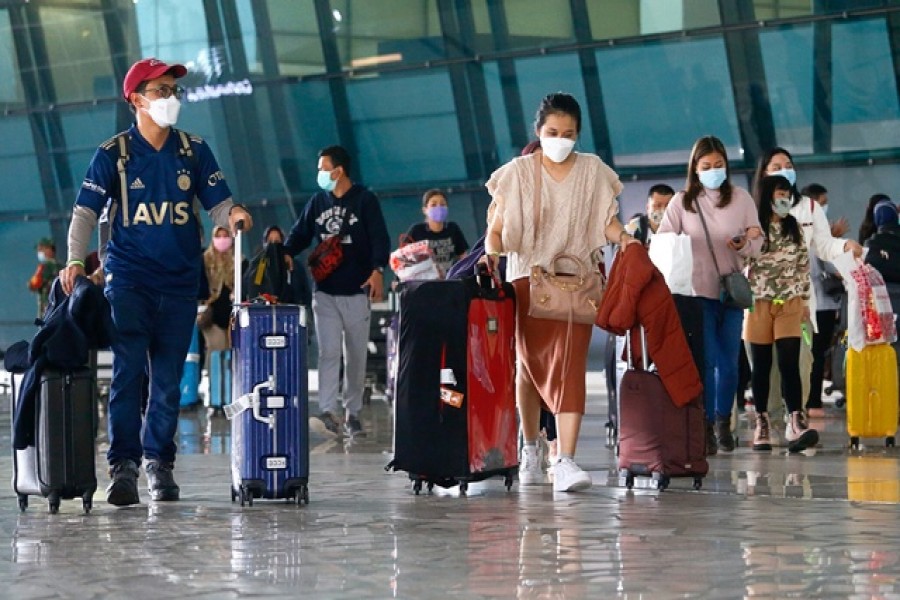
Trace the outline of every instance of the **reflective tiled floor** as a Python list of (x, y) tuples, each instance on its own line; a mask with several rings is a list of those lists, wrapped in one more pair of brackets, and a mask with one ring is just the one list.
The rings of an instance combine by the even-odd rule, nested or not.
[[(466, 498), (453, 489), (415, 496), (405, 474), (384, 472), (390, 449), (390, 412), (386, 404), (375, 400), (362, 415), (370, 436), (353, 444), (314, 438), (309, 506), (260, 501), (243, 509), (229, 500), (228, 422), (196, 411), (182, 415), (178, 472), (183, 501), (119, 509), (106, 505), (99, 490), (92, 514), (83, 516), (79, 502), (64, 502), (60, 514), (51, 516), (38, 499), (21, 515), (8, 485), (0, 492), (0, 530), (9, 543), (0, 553), (1, 598), (235, 598), (239, 597), (404, 598), (742, 598), (900, 598), (900, 453), (873, 440), (859, 453), (846, 450), (841, 411), (829, 405), (828, 418), (815, 423), (823, 429), (823, 443), (814, 456), (788, 456), (780, 449), (761, 456), (744, 448), (711, 459), (712, 470), (699, 493), (677, 479), (663, 494), (643, 487), (627, 492), (609, 472), (615, 460), (605, 441), (605, 397), (597, 392), (591, 396), (578, 458), (598, 484), (584, 494), (554, 494), (548, 486), (506, 490), (499, 479), (472, 485)], [(3, 411), (1, 470), (10, 475), (8, 413)], [(741, 421), (743, 439), (749, 438), (746, 420)]]

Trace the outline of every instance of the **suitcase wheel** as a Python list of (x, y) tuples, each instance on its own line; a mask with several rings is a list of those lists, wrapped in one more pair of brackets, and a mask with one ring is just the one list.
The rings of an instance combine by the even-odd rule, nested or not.
[(695, 477), (693, 481), (693, 489), (696, 490), (700, 490), (702, 486), (702, 477)]
[(857, 436), (852, 436), (850, 439), (850, 448), (854, 450), (859, 450), (859, 437)]
[(90, 514), (92, 507), (92, 498), (87, 496), (82, 498), (83, 512), (86, 514)]
[(842, 408), (844, 407), (846, 403), (846, 399), (844, 398), (840, 398), (835, 401), (835, 406), (838, 408)]
[(434, 487), (434, 482), (428, 482), (427, 487), (427, 489), (429, 493), (433, 493)]
[[(415, 494), (415, 495), (419, 495), (422, 489), (422, 480), (420, 479), (414, 479), (412, 488)], [(434, 484), (429, 484), (432, 485)]]
[(240, 502), (240, 506), (244, 508), (245, 504), (251, 507), (253, 506), (253, 495), (251, 491), (243, 486), (241, 486), (238, 491)]
[(28, 504), (28, 496), (24, 494), (18, 494), (18, 507), (21, 512), (25, 512), (27, 508)]
[(658, 491), (664, 491), (668, 488), (670, 481), (669, 477), (665, 476), (653, 476), (656, 481), (656, 487)]
[(231, 494), (231, 502), (233, 503), (235, 502), (237, 498), (237, 494), (234, 488), (232, 486), (230, 490)]
[(504, 483), (506, 487), (507, 491), (510, 491), (512, 487), (513, 483), (513, 478), (510, 472), (507, 472), (504, 479)]
[(294, 502), (298, 505), (302, 503), (309, 504), (308, 485), (302, 484), (295, 490), (293, 498)]
[(468, 486), (468, 482), (464, 481), (461, 481), (459, 485), (459, 489), (461, 497), (462, 496), (466, 496), (467, 494)]
[(890, 436), (886, 438), (885, 442), (885, 446), (888, 447), (895, 447), (895, 440), (894, 436)]
[(630, 490), (633, 488), (635, 479), (633, 474), (629, 471), (623, 469), (620, 473), (620, 480), (623, 476), (625, 480), (625, 485), (626, 489)]
[(57, 514), (59, 510), (60, 506), (60, 496), (56, 493), (51, 493), (48, 499), (48, 505), (50, 514)]

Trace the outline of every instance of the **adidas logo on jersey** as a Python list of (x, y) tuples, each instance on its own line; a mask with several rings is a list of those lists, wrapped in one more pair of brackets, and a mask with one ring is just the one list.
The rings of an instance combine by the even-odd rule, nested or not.
[(145, 187), (140, 178), (138, 177), (130, 184), (129, 189), (134, 190), (145, 189)]

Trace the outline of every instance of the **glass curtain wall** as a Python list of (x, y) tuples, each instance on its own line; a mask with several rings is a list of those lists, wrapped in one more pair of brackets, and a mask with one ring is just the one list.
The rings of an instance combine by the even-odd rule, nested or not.
[(691, 144), (700, 135), (715, 134), (725, 141), (735, 172), (748, 174), (761, 145), (775, 142), (796, 154), (801, 185), (811, 176), (834, 190), (832, 214), (849, 217), (854, 231), (861, 217), (860, 201), (872, 193), (883, 192), (900, 159), (900, 108), (897, 58), (900, 54), (900, 4), (885, 0), (421, 0), (0, 0), (0, 134), (9, 142), (0, 149), (0, 242), (6, 250), (0, 280), (11, 293), (0, 321), (0, 347), (31, 333), (35, 302), (24, 286), (35, 265), (35, 241), (50, 235), (63, 254), (70, 208), (96, 145), (128, 126), (132, 117), (120, 96), (122, 77), (130, 64), (145, 55), (184, 63), (190, 71), (183, 81), (189, 92), (178, 125), (205, 138), (214, 149), (238, 200), (251, 205), (261, 224), (288, 227), (314, 191), (317, 152), (326, 145), (342, 143), (355, 158), (353, 176), (379, 193), (393, 240), (421, 217), (419, 199), (426, 188), (441, 187), (449, 196), (452, 215), (472, 242), (484, 231), (485, 179), (533, 138), (533, 117), (541, 97), (554, 90), (571, 92), (582, 105), (584, 122), (578, 150), (602, 154), (626, 182), (622, 212), (639, 211), (647, 188), (655, 181), (681, 182)]

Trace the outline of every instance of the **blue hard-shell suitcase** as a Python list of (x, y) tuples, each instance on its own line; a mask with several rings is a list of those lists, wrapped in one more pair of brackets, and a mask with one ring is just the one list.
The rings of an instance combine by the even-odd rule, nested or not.
[(232, 420), (232, 499), (252, 505), (254, 498), (280, 499), (308, 503), (309, 448), (308, 423), (307, 332), (303, 307), (295, 305), (258, 305), (242, 305), (236, 309), (232, 332), (233, 355), (233, 403), (225, 407), (226, 416)]
[(230, 349), (226, 350), (216, 351), (209, 351), (209, 393), (207, 399), (207, 407), (213, 409), (220, 410), (227, 404), (231, 402), (232, 394), (232, 369), (231, 365), (232, 359), (232, 354)]
[(180, 408), (184, 409), (196, 406), (199, 400), (198, 390), (200, 377), (199, 331), (195, 324), (193, 331), (190, 345), (185, 360), (182, 377), (180, 384)]

